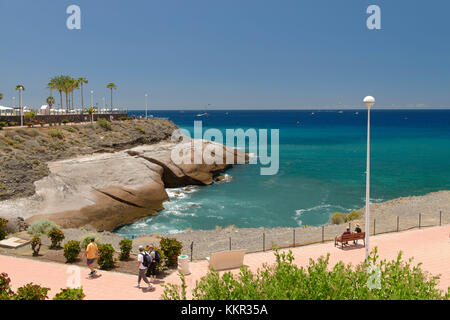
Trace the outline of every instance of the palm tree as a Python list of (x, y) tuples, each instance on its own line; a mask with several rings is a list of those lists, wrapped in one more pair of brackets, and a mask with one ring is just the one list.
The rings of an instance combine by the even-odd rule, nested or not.
[(93, 106), (86, 109), (86, 110), (91, 117), (91, 123), (93, 123), (93, 114), (95, 113), (96, 109), (97, 108)]
[(116, 90), (117, 88), (117, 86), (113, 83), (109, 83), (106, 87), (111, 90), (111, 111), (112, 113), (113, 105), (113, 89)]
[(3, 98), (3, 94), (1, 92), (0, 94), (0, 100), (4, 99)]
[(83, 86), (84, 84), (88, 84), (88, 80), (86, 78), (80, 77), (77, 80), (77, 81), (80, 87), (81, 93), (81, 102), (82, 110), (84, 110), (84, 101)]
[(54, 106), (55, 100), (52, 96), (49, 96), (46, 100), (47, 103), (49, 107), (49, 110), (52, 109), (53, 104)]
[(15, 87), (16, 88), (14, 89), (19, 91), (19, 107), (21, 111), (20, 110), (21, 118), (21, 126), (23, 126), (23, 112), (21, 103), (22, 91), (26, 90), (25, 89), (23, 85), (20, 84)]
[(79, 89), (79, 84), (77, 80), (73, 78), (70, 79), (71, 95), (71, 99), (72, 109), (74, 109), (74, 90)]
[(70, 97), (69, 95), (72, 90), (73, 85), (72, 82), (72, 78), (69, 76), (68, 76), (62, 75), (64, 76), (60, 76), (61, 86), (62, 84), (62, 90), (65, 94), (66, 98), (66, 110), (68, 113), (70, 106), (70, 102), (69, 104)]
[(59, 92), (60, 96), (60, 109), (63, 109), (62, 94), (64, 86), (63, 85), (63, 81), (62, 76), (55, 76), (57, 77), (53, 77), (48, 84), (48, 88), (49, 88), (52, 90), (56, 90)]

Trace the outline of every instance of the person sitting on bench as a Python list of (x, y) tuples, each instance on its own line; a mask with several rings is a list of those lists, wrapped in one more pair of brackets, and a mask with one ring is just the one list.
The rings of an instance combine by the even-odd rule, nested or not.
[[(359, 224), (356, 224), (355, 231), (355, 233), (361, 233), (362, 231)], [(358, 240), (354, 240), (354, 244), (357, 244)]]
[[(345, 232), (344, 231), (342, 235), (351, 234), (350, 228), (347, 228)], [(348, 242), (345, 242), (345, 244), (348, 244)]]

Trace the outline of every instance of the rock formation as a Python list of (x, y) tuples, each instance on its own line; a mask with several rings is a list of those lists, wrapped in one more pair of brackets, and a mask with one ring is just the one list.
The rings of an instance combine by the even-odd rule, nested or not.
[[(0, 216), (8, 218), (22, 216), (29, 223), (44, 218), (50, 219), (64, 228), (75, 228), (88, 225), (100, 231), (110, 231), (120, 226), (135, 222), (143, 218), (154, 215), (163, 208), (163, 202), (169, 200), (165, 188), (192, 185), (205, 185), (213, 183), (213, 178), (221, 172), (232, 166), (243, 153), (216, 143), (200, 140), (190, 140), (182, 143), (164, 142), (152, 145), (145, 145), (114, 153), (97, 154), (47, 163), (51, 174), (35, 183), (36, 194), (31, 197), (0, 202)], [(175, 147), (193, 159), (197, 151), (194, 147), (194, 142), (203, 146), (203, 150), (210, 148), (223, 151), (223, 158), (233, 159), (233, 164), (218, 160), (210, 164), (204, 163), (175, 163), (172, 159), (172, 151)]]

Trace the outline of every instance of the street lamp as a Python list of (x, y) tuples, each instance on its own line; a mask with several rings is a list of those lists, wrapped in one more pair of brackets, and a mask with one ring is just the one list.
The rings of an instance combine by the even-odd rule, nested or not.
[(94, 107), (93, 100), (93, 95), (94, 91), (92, 90), (90, 91), (91, 95), (91, 107)]
[(145, 103), (146, 107), (145, 112), (145, 117), (147, 120), (148, 116), (147, 117), (148, 109), (148, 95), (146, 92), (145, 97)]
[(22, 86), (20, 86), (18, 87), (19, 93), (19, 104), (21, 119), (21, 126), (23, 126), (23, 111), (21, 98), (22, 90)]
[(369, 218), (370, 212), (370, 110), (372, 106), (373, 106), (375, 102), (375, 98), (371, 96), (366, 96), (363, 101), (365, 105), (366, 105), (368, 109), (367, 136), (367, 158), (366, 163), (367, 161), (366, 176), (366, 195), (365, 218), (365, 258), (367, 259), (369, 255), (369, 238), (370, 228), (369, 224), (370, 222)]

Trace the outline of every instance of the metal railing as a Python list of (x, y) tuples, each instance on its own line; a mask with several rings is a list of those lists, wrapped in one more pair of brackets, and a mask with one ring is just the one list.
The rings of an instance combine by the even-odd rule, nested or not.
[[(210, 237), (204, 236), (204, 240), (201, 241), (190, 239), (188, 233), (180, 235), (175, 234), (168, 237), (176, 238), (183, 243), (183, 254), (187, 254), (191, 257), (191, 261), (205, 258), (213, 252), (232, 250), (246, 249), (248, 253), (269, 251), (275, 249), (293, 248), (305, 245), (323, 243), (334, 240), (336, 236), (342, 234), (348, 226), (352, 232), (357, 222), (351, 222), (347, 223), (334, 225), (329, 224), (321, 226), (311, 226), (295, 228), (290, 228), (264, 229), (259, 232), (257, 229), (231, 229), (227, 235), (226, 228), (219, 231), (212, 230)], [(446, 225), (450, 224), (450, 212), (445, 213), (441, 211), (433, 214), (427, 214), (419, 213), (416, 215), (404, 215), (384, 217), (379, 215), (371, 219), (371, 236), (395, 232), (400, 232), (415, 229)], [(365, 225), (362, 218), (358, 223), (364, 232)], [(237, 230), (240, 236), (232, 236)]]

